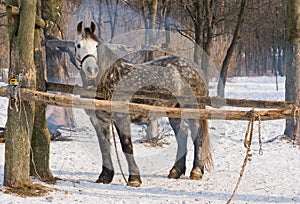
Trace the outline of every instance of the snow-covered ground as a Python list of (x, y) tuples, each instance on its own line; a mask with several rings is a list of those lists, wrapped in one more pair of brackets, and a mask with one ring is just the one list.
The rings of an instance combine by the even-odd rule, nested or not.
[[(191, 141), (189, 141), (189, 150), (187, 162), (187, 175), (177, 180), (170, 180), (166, 178), (169, 170), (172, 166), (175, 157), (176, 143), (172, 134), (168, 134), (165, 139), (170, 144), (164, 144), (164, 147), (151, 147), (146, 144), (135, 142), (134, 147), (136, 158), (141, 171), (143, 183), (140, 188), (132, 188), (125, 185), (115, 158), (114, 160), (116, 175), (113, 180), (112, 184), (107, 185), (94, 183), (98, 176), (101, 168), (100, 154), (94, 130), (83, 110), (75, 109), (76, 117), (79, 126), (77, 132), (63, 132), (72, 137), (73, 141), (56, 141), (51, 143), (51, 169), (54, 175), (63, 179), (54, 185), (46, 185), (55, 190), (42, 197), (32, 198), (23, 198), (12, 195), (4, 194), (3, 180), (4, 162), (4, 144), (0, 144), (0, 204), (17, 203), (26, 203), (30, 204), (39, 203), (176, 203), (225, 203), (231, 195), (236, 183), (245, 155), (245, 150), (243, 146), (243, 140), (248, 122), (228, 121), (209, 121), (209, 129), (212, 140), (215, 169), (210, 173), (206, 173), (201, 181), (192, 181), (187, 178), (192, 166), (192, 149)], [(272, 142), (265, 142), (271, 139), (283, 134), (285, 124), (284, 120), (262, 122), (261, 130), (263, 138), (263, 156), (258, 155), (258, 126), (256, 122), (254, 139), (252, 147), (253, 151), (253, 159), (248, 164), (243, 179), (233, 203), (300, 203), (300, 148), (285, 140), (279, 139)], [(279, 78), (279, 91), (276, 91), (275, 78), (271, 77), (234, 78), (227, 81), (226, 97), (234, 98), (280, 100), (284, 100), (284, 78)], [(0, 126), (4, 126), (6, 119), (7, 99), (0, 97)], [(139, 126), (133, 126), (133, 139), (136, 141), (144, 136), (144, 130)], [(210, 94), (215, 95), (215, 83), (212, 83)], [(126, 171), (126, 163), (122, 162), (122, 167)]]

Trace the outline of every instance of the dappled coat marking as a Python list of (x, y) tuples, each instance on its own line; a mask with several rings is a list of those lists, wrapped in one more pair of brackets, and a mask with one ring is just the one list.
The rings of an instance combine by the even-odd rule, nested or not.
[[(94, 34), (96, 25), (92, 22), (90, 28), (82, 28), (82, 21), (77, 27), (78, 34), (76, 40), (76, 57), (81, 68), (81, 75), (84, 86), (96, 86), (99, 91), (103, 92), (106, 100), (116, 100), (160, 106), (177, 107), (192, 107), (184, 102), (171, 100), (163, 103), (161, 101), (141, 99), (131, 99), (135, 92), (141, 90), (146, 90), (154, 94), (159, 94), (162, 92), (168, 92), (172, 94), (172, 99), (184, 94), (190, 96), (192, 100), (197, 100), (196, 97), (207, 95), (208, 91), (203, 76), (199, 71), (196, 64), (186, 59), (175, 56), (171, 56), (154, 60), (143, 64), (132, 64), (117, 56), (98, 40)], [(128, 179), (128, 185), (133, 186), (141, 186), (141, 181), (139, 169), (135, 161), (133, 153), (133, 148), (130, 133), (130, 122), (143, 123), (149, 123), (150, 119), (148, 115), (142, 114), (131, 115), (122, 113), (113, 113), (113, 122), (119, 136), (124, 154), (128, 163), (129, 178)], [(210, 145), (207, 120), (188, 119), (184, 121), (189, 125), (194, 146), (194, 157), (193, 168), (190, 175), (190, 179), (201, 180), (205, 167), (208, 171), (213, 167)], [(111, 157), (110, 142), (110, 132), (111, 116), (109, 112), (97, 110), (97, 111), (86, 110), (96, 131), (102, 155), (102, 171), (97, 181), (103, 183), (110, 183), (114, 175), (114, 170)], [(170, 123), (174, 131), (178, 145), (175, 163), (169, 173), (168, 178), (178, 178), (185, 173), (186, 166), (187, 142), (188, 133), (183, 126), (183, 121), (179, 118), (169, 118)], [(204, 109), (204, 106), (198, 106)]]

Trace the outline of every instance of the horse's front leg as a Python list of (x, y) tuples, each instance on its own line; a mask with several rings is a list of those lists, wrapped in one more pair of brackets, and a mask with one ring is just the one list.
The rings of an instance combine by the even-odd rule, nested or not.
[(122, 147), (122, 150), (125, 155), (128, 165), (129, 174), (128, 183), (129, 186), (138, 187), (140, 186), (142, 182), (140, 176), (139, 169), (135, 161), (133, 151), (133, 147), (130, 132), (130, 128), (131, 120), (129, 115), (127, 114), (115, 114), (114, 117), (115, 125), (117, 132), (119, 136)]
[(102, 171), (99, 176), (99, 177), (96, 182), (98, 183), (102, 183), (107, 184), (111, 182), (114, 176), (114, 170), (112, 161), (111, 156), (111, 145), (109, 139), (110, 141), (110, 118), (106, 112), (102, 112), (98, 114), (97, 113), (98, 117), (90, 115), (90, 119), (96, 131), (100, 148), (102, 157)]

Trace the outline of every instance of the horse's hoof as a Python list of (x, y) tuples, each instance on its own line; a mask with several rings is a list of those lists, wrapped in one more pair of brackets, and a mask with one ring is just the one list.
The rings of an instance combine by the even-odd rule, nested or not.
[(140, 187), (142, 182), (140, 176), (141, 175), (129, 175), (129, 177), (127, 185), (133, 187)]
[(114, 175), (114, 171), (106, 168), (103, 168), (103, 170), (99, 176), (98, 180), (95, 182), (98, 183), (108, 184), (112, 182)]
[(186, 168), (184, 167), (180, 169), (175, 167), (175, 165), (170, 171), (168, 177), (170, 179), (176, 179), (180, 178), (180, 176), (185, 174), (185, 172)]
[(190, 175), (189, 179), (190, 178), (192, 180), (201, 180), (203, 176), (204, 172), (200, 167), (194, 167), (191, 172)]

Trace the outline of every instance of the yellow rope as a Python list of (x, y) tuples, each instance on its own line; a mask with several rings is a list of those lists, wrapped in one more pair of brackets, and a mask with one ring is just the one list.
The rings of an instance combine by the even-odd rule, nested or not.
[(114, 122), (113, 124), (112, 113), (111, 116), (111, 123), (113, 138), (115, 151), (118, 163), (119, 168), (122, 176), (126, 184), (128, 185), (128, 182), (123, 171), (119, 156), (117, 148), (116, 140), (116, 136), (114, 130), (114, 124), (113, 126)]
[(293, 137), (293, 146), (295, 143), (296, 139), (298, 136), (298, 130), (299, 126), (298, 128), (299, 124), (298, 126), (299, 113), (299, 109), (298, 107), (294, 107), (293, 112), (293, 119), (294, 125), (293, 130), (294, 128)]
[[(121, 164), (119, 155), (117, 147), (116, 137), (114, 129), (113, 114), (112, 110), (110, 113), (110, 115), (111, 125), (113, 138), (114, 144), (115, 153), (117, 158), (119, 168), (124, 181), (128, 186), (128, 182), (123, 171), (122, 166)], [(111, 101), (112, 93), (111, 91), (108, 87), (107, 90), (109, 92), (105, 92), (108, 93), (109, 98)]]
[(259, 140), (259, 155), (263, 155), (262, 142), (261, 127), (261, 116), (258, 112), (258, 122), (259, 122), (258, 126), (259, 130), (258, 128)]
[(251, 147), (251, 145), (253, 136), (253, 132), (255, 119), (257, 117), (255, 114), (254, 109), (252, 109), (251, 114), (251, 118), (248, 124), (247, 129), (244, 140), (244, 145), (246, 149), (246, 153), (245, 157), (240, 173), (240, 175), (237, 182), (233, 192), (231, 196), (227, 202), (227, 204), (231, 203), (231, 202), (236, 194), (237, 191), (242, 179), (245, 169), (246, 166), (249, 160), (250, 162), (252, 158)]

